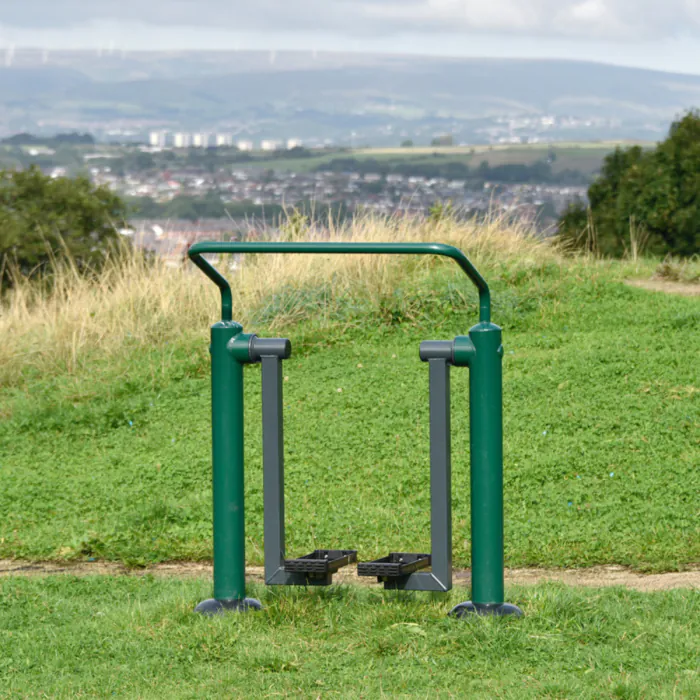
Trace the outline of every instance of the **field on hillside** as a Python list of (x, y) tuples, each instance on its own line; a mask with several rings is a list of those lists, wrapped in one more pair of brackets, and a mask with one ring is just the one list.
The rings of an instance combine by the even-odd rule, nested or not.
[(353, 158), (359, 160), (373, 160), (395, 164), (428, 164), (461, 163), (476, 169), (484, 160), (491, 166), (510, 164), (530, 165), (548, 158), (553, 153), (556, 157), (551, 169), (556, 173), (566, 170), (577, 170), (588, 175), (598, 172), (605, 157), (618, 146), (631, 145), (621, 142), (577, 143), (562, 143), (516, 146), (497, 146), (480, 145), (460, 147), (430, 147), (358, 149), (297, 159), (272, 159), (241, 165), (240, 169), (271, 169), (281, 171), (307, 172), (319, 168), (337, 158)]
[[(492, 167), (503, 165), (531, 165), (555, 155), (555, 159), (551, 164), (554, 175), (566, 170), (576, 170), (588, 176), (598, 172), (605, 156), (617, 146), (628, 146), (631, 142), (602, 141), (598, 142), (562, 142), (550, 144), (514, 145), (478, 145), (459, 147), (436, 147), (341, 149), (313, 152), (307, 157), (275, 157), (275, 153), (258, 151), (252, 153), (253, 161), (238, 160), (243, 154), (231, 149), (171, 149), (166, 160), (162, 154), (153, 154), (155, 169), (167, 170), (178, 165), (185, 167), (191, 166), (190, 157), (208, 160), (227, 170), (254, 170), (269, 169), (286, 172), (307, 172), (321, 168), (336, 159), (371, 160), (393, 166), (463, 164), (475, 170), (484, 160)], [(106, 144), (90, 145), (61, 144), (31, 156), (31, 146), (0, 145), (0, 168), (10, 169), (25, 168), (32, 164), (46, 170), (61, 167), (73, 174), (84, 173), (88, 163), (105, 167), (115, 165), (137, 171), (147, 169), (137, 160), (145, 155), (135, 146), (126, 147)], [(94, 160), (96, 152), (102, 153), (105, 158)], [(87, 155), (93, 159), (89, 163), (84, 160)]]

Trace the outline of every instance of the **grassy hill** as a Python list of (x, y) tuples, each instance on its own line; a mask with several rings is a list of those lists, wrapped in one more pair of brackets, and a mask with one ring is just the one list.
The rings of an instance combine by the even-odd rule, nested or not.
[[(355, 238), (432, 239), (455, 243), (472, 255), (494, 287), (494, 318), (505, 330), (506, 558), (509, 566), (582, 566), (615, 563), (646, 570), (675, 570), (700, 561), (696, 464), (698, 418), (697, 357), (700, 319), (695, 299), (652, 293), (624, 285), (626, 276), (650, 276), (654, 262), (621, 263), (563, 259), (549, 247), (519, 232), (444, 223), (439, 226), (356, 222)], [(134, 259), (127, 267), (115, 267), (94, 284), (64, 274), (58, 288), (46, 298), (32, 299), (29, 289), (19, 289), (2, 315), (0, 447), (4, 488), (0, 494), (0, 556), (39, 559), (114, 559), (136, 564), (176, 559), (210, 559), (210, 446), (208, 325), (216, 319), (216, 295), (194, 271), (147, 268)], [(419, 341), (462, 334), (477, 320), (475, 296), (456, 270), (435, 261), (302, 257), (284, 260), (259, 256), (241, 269), (236, 314), (251, 331), (290, 335), (296, 352), (285, 368), (288, 480), (289, 552), (304, 553), (318, 547), (356, 547), (364, 558), (394, 550), (423, 551), (427, 545), (428, 453), (427, 372), (417, 356)], [(453, 371), (455, 564), (466, 567), (469, 560), (468, 503), (467, 372)], [(262, 521), (259, 368), (247, 369), (248, 412), (247, 471), (249, 560), (262, 562)]]
[[(444, 597), (348, 587), (309, 591), (250, 587), (266, 606), (262, 613), (207, 620), (191, 613), (195, 604), (210, 595), (209, 579), (64, 575), (30, 578), (0, 576), (0, 687), (11, 696), (242, 697), (315, 697), (692, 698), (699, 694), (700, 611), (695, 591), (586, 590), (554, 584), (508, 588), (507, 597), (525, 609), (523, 620), (447, 620), (446, 610), (469, 595), (462, 585)], [(355, 240), (435, 240), (458, 245), (470, 255), (494, 289), (494, 320), (504, 327), (506, 566), (578, 567), (615, 562), (643, 571), (681, 570), (700, 562), (697, 460), (700, 416), (697, 366), (700, 344), (698, 300), (630, 287), (624, 280), (651, 276), (658, 260), (614, 262), (566, 257), (521, 230), (489, 225), (354, 221)], [(196, 270), (150, 266), (134, 255), (91, 280), (62, 267), (51, 290), (20, 284), (0, 309), (0, 558), (121, 561), (137, 566), (160, 561), (211, 558), (211, 502), (208, 325), (217, 319), (217, 293)], [(285, 365), (288, 553), (303, 554), (315, 547), (357, 547), (363, 559), (393, 550), (423, 551), (428, 545), (428, 430), (427, 371), (418, 358), (419, 341), (464, 333), (477, 319), (476, 295), (459, 272), (444, 261), (410, 258), (250, 256), (236, 273), (235, 315), (260, 334), (288, 334), (295, 352)], [(454, 561), (458, 567), (469, 563), (467, 370), (453, 370)], [(247, 371), (247, 557), (250, 564), (263, 562), (259, 367)]]
[[(591, 116), (664, 115), (667, 119), (697, 96), (700, 77), (579, 61), (429, 57), (406, 55), (314, 53), (295, 51), (267, 52), (243, 51), (221, 52), (134, 52), (124, 55), (97, 55), (93, 52), (52, 52), (48, 58), (29, 50), (15, 51), (14, 65), (0, 69), (0, 85), (21, 89), (27, 97), (34, 96), (33, 86), (73, 99), (106, 100), (115, 105), (125, 100), (139, 102), (151, 108), (160, 100), (195, 111), (209, 102), (256, 106), (286, 101), (303, 110), (338, 108), (358, 109), (358, 104), (372, 106), (375, 113), (387, 112), (393, 103), (395, 109), (477, 117), (497, 112), (575, 112), (582, 109)], [(440, 99), (428, 108), (428, 99)]]
[(460, 58), (297, 52), (138, 52), (121, 55), (98, 55), (94, 52), (53, 52), (48, 56), (32, 50), (18, 50), (13, 65), (0, 67), (0, 108), (8, 128), (25, 129), (43, 124), (73, 124), (93, 129), (101, 124), (158, 125), (196, 129), (222, 128), (279, 138), (293, 137), (348, 140), (351, 130), (366, 142), (395, 144), (404, 139), (399, 133), (422, 134), (425, 143), (435, 131), (456, 130), (458, 140), (469, 142), (496, 117), (554, 115), (609, 122), (557, 132), (556, 138), (657, 138), (671, 119), (698, 102), (700, 77), (574, 61)]
[[(490, 146), (481, 145), (454, 147), (368, 148), (338, 150), (302, 158), (274, 158), (246, 163), (236, 164), (236, 168), (250, 170), (271, 169), (277, 171), (306, 172), (322, 168), (337, 159), (353, 159), (359, 161), (371, 161), (390, 166), (463, 164), (473, 169), (486, 161), (490, 167), (502, 165), (532, 165), (553, 156), (552, 171), (556, 174), (566, 170), (578, 171), (590, 177), (599, 171), (605, 157), (618, 146), (626, 147), (632, 143), (620, 141), (576, 142), (569, 143)], [(639, 145), (650, 145), (644, 141)]]

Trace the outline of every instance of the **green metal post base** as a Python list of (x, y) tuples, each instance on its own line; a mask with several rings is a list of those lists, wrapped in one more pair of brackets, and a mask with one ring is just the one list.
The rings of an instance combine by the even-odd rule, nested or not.
[(523, 616), (523, 611), (515, 605), (507, 603), (495, 604), (480, 604), (469, 601), (455, 606), (447, 615), (451, 617), (462, 618), (473, 615), (501, 617), (512, 616), (519, 618)]
[(262, 609), (262, 604), (257, 599), (249, 598), (243, 599), (233, 599), (225, 600), (209, 599), (202, 602), (195, 608), (195, 612), (207, 616), (214, 616), (223, 614), (230, 611), (237, 612), (242, 612), (257, 611)]

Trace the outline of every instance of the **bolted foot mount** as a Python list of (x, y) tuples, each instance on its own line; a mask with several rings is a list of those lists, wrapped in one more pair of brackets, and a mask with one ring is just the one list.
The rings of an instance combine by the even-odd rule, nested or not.
[(515, 605), (507, 603), (495, 604), (479, 604), (470, 601), (456, 605), (447, 615), (451, 617), (462, 618), (472, 615), (502, 617), (513, 616), (518, 618), (523, 616), (523, 611)]
[(207, 616), (214, 616), (223, 614), (230, 611), (237, 612), (245, 612), (261, 610), (262, 606), (258, 600), (251, 598), (243, 599), (230, 599), (226, 600), (210, 599), (203, 601), (195, 608), (195, 612)]

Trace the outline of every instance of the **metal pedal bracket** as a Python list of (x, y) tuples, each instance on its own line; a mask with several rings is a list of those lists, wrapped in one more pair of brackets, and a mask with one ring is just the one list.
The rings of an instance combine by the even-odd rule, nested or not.
[(292, 559), (286, 559), (284, 562), (284, 571), (292, 573), (302, 573), (312, 575), (324, 576), (335, 573), (339, 569), (344, 566), (357, 561), (357, 550), (316, 550), (313, 552), (300, 558)]
[(376, 576), (380, 581), (390, 578), (397, 578), (409, 575), (420, 569), (430, 566), (431, 562), (431, 555), (422, 553), (404, 553), (392, 552), (388, 556), (372, 561), (358, 563), (357, 570), (359, 576)]

